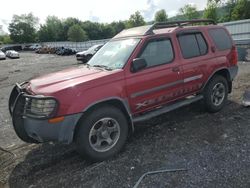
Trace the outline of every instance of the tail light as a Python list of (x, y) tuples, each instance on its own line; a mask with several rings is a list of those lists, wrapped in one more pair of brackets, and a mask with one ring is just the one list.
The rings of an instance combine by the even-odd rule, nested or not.
[(231, 64), (233, 65), (237, 65), (238, 61), (238, 58), (236, 46), (233, 46), (231, 52), (232, 56), (231, 57)]

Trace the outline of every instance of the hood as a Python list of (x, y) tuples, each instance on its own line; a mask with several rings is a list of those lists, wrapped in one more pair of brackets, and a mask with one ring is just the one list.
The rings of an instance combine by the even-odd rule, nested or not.
[(87, 51), (84, 51), (76, 53), (76, 55), (85, 55)]
[(5, 52), (4, 54), (1, 50), (0, 52), (0, 56), (4, 56), (5, 58)]
[(112, 74), (117, 71), (108, 71), (101, 69), (97, 68), (93, 68), (93, 67), (89, 68), (85, 66), (80, 66), (78, 67), (72, 68), (57, 72), (42, 76), (31, 80), (28, 85), (28, 86), (27, 90), (34, 94), (48, 94), (59, 91), (63, 89), (75, 86), (75, 85), (84, 83), (102, 77)]

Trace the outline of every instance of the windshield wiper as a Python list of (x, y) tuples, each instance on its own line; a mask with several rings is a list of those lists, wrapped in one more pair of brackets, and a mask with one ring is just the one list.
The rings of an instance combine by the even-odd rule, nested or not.
[(104, 68), (106, 70), (113, 70), (113, 69), (105, 65), (93, 65), (93, 67)]

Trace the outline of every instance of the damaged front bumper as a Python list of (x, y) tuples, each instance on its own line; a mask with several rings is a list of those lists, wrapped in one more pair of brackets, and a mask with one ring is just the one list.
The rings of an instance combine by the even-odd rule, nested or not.
[(26, 142), (32, 143), (41, 142), (54, 141), (59, 142), (70, 143), (73, 141), (74, 129), (76, 125), (82, 114), (67, 115), (63, 117), (63, 121), (50, 123), (48, 119), (54, 118), (56, 110), (47, 116), (41, 115), (43, 116), (38, 116), (31, 113), (32, 112), (31, 107), (33, 106), (28, 103), (33, 99), (39, 100), (52, 99), (52, 97), (43, 97), (35, 96), (28, 94), (25, 88), (26, 83), (21, 84), (16, 84), (11, 93), (9, 100), (9, 111), (12, 117), (12, 120), (15, 131), (19, 138)]

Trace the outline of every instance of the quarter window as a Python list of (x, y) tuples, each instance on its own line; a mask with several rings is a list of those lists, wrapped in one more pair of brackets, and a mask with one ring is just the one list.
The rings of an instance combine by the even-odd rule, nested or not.
[(211, 37), (215, 45), (218, 50), (222, 50), (231, 49), (232, 47), (232, 43), (231, 39), (228, 34), (225, 30), (221, 28), (216, 28), (218, 29), (211, 29), (209, 30), (209, 34)]
[(191, 33), (193, 34), (188, 34), (180, 35), (178, 38), (182, 53), (183, 57), (186, 59), (194, 57), (201, 56), (206, 54), (208, 50), (208, 47), (206, 42), (204, 38), (201, 33)]
[(154, 40), (149, 42), (144, 49), (140, 56), (140, 57), (145, 59), (147, 63), (147, 67), (151, 67), (163, 64), (169, 63), (173, 60), (174, 56), (172, 45), (170, 40), (168, 39), (157, 39), (159, 40)]

